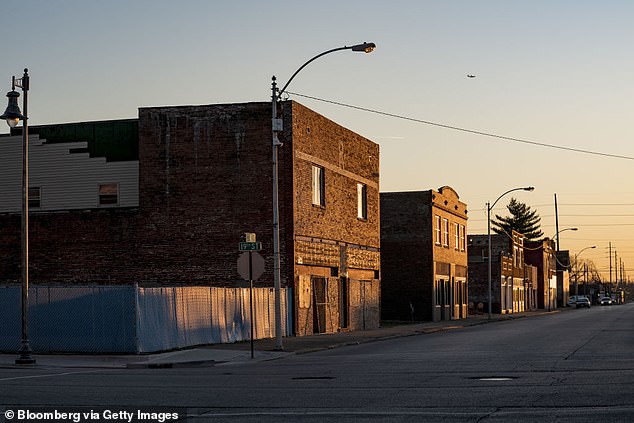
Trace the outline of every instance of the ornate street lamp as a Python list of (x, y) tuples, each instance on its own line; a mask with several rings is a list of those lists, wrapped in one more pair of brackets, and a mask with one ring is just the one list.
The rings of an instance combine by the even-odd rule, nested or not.
[[(7, 93), (8, 101), (8, 105), (3, 115), (0, 116), (0, 119), (5, 119), (11, 128), (15, 128), (21, 119), (23, 123), (22, 133), (23, 137), (22, 154), (22, 196), (21, 219), (21, 245), (22, 267), (21, 304), (22, 332), (21, 345), (19, 353), (20, 355), (15, 361), (16, 364), (24, 365), (35, 364), (36, 360), (31, 355), (32, 351), (30, 347), (28, 336), (28, 296), (29, 274), (28, 249), (29, 216), (28, 207), (28, 119), (27, 111), (28, 103), (29, 78), (28, 69), (24, 69), (24, 74), (22, 78), (16, 79), (14, 75), (12, 78), (12, 91)], [(17, 87), (21, 88), (24, 94), (23, 99), (23, 114), (20, 110), (18, 103), (19, 93), (14, 90)]]
[(515, 188), (507, 191), (500, 195), (492, 205), (488, 201), (486, 205), (487, 207), (488, 238), (488, 318), (491, 319), (492, 317), (492, 271), (491, 264), (492, 260), (491, 235), (491, 211), (495, 206), (500, 199), (506, 195), (512, 192), (521, 190), (528, 191), (533, 191), (535, 188), (531, 186), (529, 187), (525, 187)]
[(277, 107), (277, 102), (295, 76), (305, 67), (315, 60), (327, 54), (343, 50), (349, 50), (368, 53), (372, 52), (377, 46), (373, 43), (369, 43), (365, 42), (360, 44), (335, 48), (324, 52), (317, 55), (299, 67), (280, 91), (277, 87), (276, 76), (272, 76), (272, 136), (273, 158), (273, 235), (274, 269), (275, 311), (275, 330), (276, 336), (275, 349), (279, 350), (283, 349), (281, 330), (281, 285), (280, 262), (279, 227), (279, 199), (278, 166), (278, 153), (279, 147), (283, 144), (279, 141), (278, 134), (283, 131), (283, 122), (282, 118), (278, 118)]

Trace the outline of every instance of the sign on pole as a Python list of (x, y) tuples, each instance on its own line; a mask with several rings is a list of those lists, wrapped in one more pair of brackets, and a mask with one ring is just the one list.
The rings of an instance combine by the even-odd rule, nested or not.
[(262, 242), (256, 241), (254, 242), (239, 242), (239, 251), (258, 251), (262, 250), (261, 243)]
[[(263, 257), (257, 252), (247, 252), (249, 251), (241, 253), (239, 257), (237, 262), (239, 275), (244, 279), (248, 281), (253, 280), (257, 280), (264, 273), (265, 267), (265, 261)], [(250, 263), (249, 256), (251, 256), (251, 265)]]
[(254, 319), (255, 319), (253, 307), (253, 281), (256, 280), (263, 274), (265, 266), (265, 260), (257, 251), (261, 250), (261, 243), (256, 240), (256, 233), (245, 233), (245, 242), (239, 242), (239, 251), (244, 251), (239, 257), (237, 262), (238, 272), (243, 279), (249, 281), (250, 305), (250, 330), (251, 358), (254, 359)]

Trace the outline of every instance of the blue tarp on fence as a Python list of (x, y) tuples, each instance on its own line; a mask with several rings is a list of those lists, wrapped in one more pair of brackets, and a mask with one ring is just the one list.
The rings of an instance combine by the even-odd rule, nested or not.
[[(219, 343), (228, 343), (250, 339), (249, 289), (239, 288), (189, 287), (141, 288), (133, 286), (86, 286), (80, 287), (38, 286), (29, 288), (29, 341), (34, 352), (140, 353), (162, 351), (196, 345)], [(17, 286), (0, 286), (0, 351), (17, 351), (20, 345), (21, 333), (21, 288)], [(254, 338), (274, 337), (274, 301), (273, 288), (254, 288)], [(291, 290), (282, 289), (283, 336), (292, 333)]]

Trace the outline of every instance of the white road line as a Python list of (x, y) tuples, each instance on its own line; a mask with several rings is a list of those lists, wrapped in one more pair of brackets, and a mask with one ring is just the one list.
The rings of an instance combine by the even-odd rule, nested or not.
[(78, 374), (94, 373), (104, 371), (103, 369), (99, 370), (81, 371), (49, 374), (42, 375), (22, 376), (6, 378), (0, 378), (0, 382), (5, 381), (40, 378), (71, 375)]

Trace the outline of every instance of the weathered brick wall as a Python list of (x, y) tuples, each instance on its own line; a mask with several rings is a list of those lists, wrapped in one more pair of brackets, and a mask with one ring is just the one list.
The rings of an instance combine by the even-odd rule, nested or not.
[[(293, 124), (293, 154), (295, 219), (294, 228), (297, 236), (310, 236), (379, 248), (379, 226), (379, 149), (378, 145), (316, 113), (298, 103), (292, 102)], [(324, 208), (312, 205), (311, 173), (313, 164), (324, 167), (326, 182), (326, 203)], [(367, 220), (357, 219), (357, 183), (367, 184)]]
[(432, 297), (432, 287), (429, 280), (434, 276), (431, 269), (432, 257), (431, 227), (429, 222), (430, 210), (428, 196), (425, 192), (413, 192), (409, 193), (381, 193), (381, 271), (382, 279), (381, 296), (382, 302), (381, 307), (382, 319), (408, 320), (412, 318), (410, 303), (414, 309), (413, 320), (423, 320), (430, 317), (429, 311), (426, 315), (425, 300)]
[[(233, 286), (240, 280), (236, 270), (238, 244), (244, 232), (255, 232), (263, 245), (262, 254), (267, 261), (266, 272), (256, 285), (272, 286), (272, 186), (270, 102), (227, 105), (142, 108), (139, 112), (139, 208), (130, 210), (114, 209), (103, 211), (33, 214), (31, 218), (31, 282), (129, 283), (177, 285), (190, 284)], [(0, 248), (0, 272), (3, 280), (19, 280), (20, 247), (19, 216), (2, 216), (0, 220), (0, 239), (7, 240)], [(282, 276), (283, 287), (292, 281), (292, 245), (286, 240), (292, 233), (292, 193), (280, 197), (282, 268), (287, 270)], [(288, 157), (280, 158), (281, 190), (292, 186)]]
[[(245, 232), (255, 232), (262, 243), (266, 269), (256, 286), (272, 286), (272, 163), (270, 102), (241, 104), (140, 108), (139, 113), (139, 207), (134, 209), (34, 215), (31, 221), (31, 281), (69, 283), (139, 283), (143, 285), (198, 285), (235, 286), (240, 280), (236, 268), (238, 243)], [(280, 233), (282, 286), (295, 287), (299, 275), (322, 274), (329, 279), (328, 302), (328, 331), (337, 331), (342, 318), (340, 278), (357, 271), (366, 280), (375, 280), (365, 300), (375, 308), (380, 304), (379, 283), (379, 146), (295, 102), (284, 102), (279, 105), (286, 129), (279, 137), (284, 144), (279, 150)], [(3, 280), (19, 280), (20, 245), (19, 216), (2, 216), (0, 222), (0, 270)], [(318, 164), (326, 169), (327, 204), (324, 209), (313, 207), (311, 199), (311, 163)], [(367, 184), (368, 218), (357, 219), (357, 182)], [(378, 318), (365, 324), (378, 326)], [(310, 305), (304, 317), (310, 316)]]
[[(436, 264), (447, 268), (449, 281), (457, 276), (456, 267), (466, 268), (468, 262), (466, 249), (455, 249), (455, 233), (454, 222), (464, 226), (466, 236), (467, 216), (466, 204), (460, 202), (457, 193), (449, 187), (442, 187), (438, 191), (432, 190), (413, 192), (381, 193), (382, 315), (384, 319), (415, 320), (429, 320), (437, 318), (434, 289)], [(435, 215), (448, 219), (450, 226), (449, 246), (437, 245), (435, 241)], [(447, 317), (452, 310), (466, 310), (466, 302), (463, 304), (450, 304), (445, 311)], [(452, 293), (455, 302), (458, 297), (455, 284)], [(454, 319), (460, 312), (454, 311)]]
[[(31, 283), (61, 284), (66, 283), (96, 283), (103, 284), (132, 283), (137, 282), (135, 270), (139, 256), (138, 244), (134, 228), (137, 211), (133, 209), (127, 210), (108, 210), (46, 214), (31, 214), (29, 221), (29, 279)], [(21, 278), (21, 250), (20, 215), (7, 215), (0, 218), (0, 281), (5, 282), (19, 282)]]
[[(234, 264), (238, 256), (237, 245), (244, 232), (254, 232), (262, 243), (262, 254), (271, 264), (272, 248), (270, 106), (266, 103), (144, 108), (139, 110), (140, 164), (140, 209), (145, 240), (151, 248), (144, 264), (153, 270), (144, 275), (145, 280), (193, 283), (234, 284), (238, 278)], [(272, 265), (256, 284), (272, 286)]]
[[(309, 276), (329, 276), (328, 331), (333, 332), (341, 329), (342, 315), (347, 310), (348, 328), (353, 329), (379, 327), (378, 317), (359, 322), (356, 316), (360, 299), (353, 290), (353, 277), (363, 276), (369, 280), (376, 279), (373, 286), (377, 288), (369, 291), (363, 300), (378, 310), (380, 303), (379, 276), (380, 265), (379, 240), (379, 146), (374, 143), (295, 102), (285, 102), (282, 106), (286, 118), (288, 111), (292, 111), (292, 146), (289, 142), (290, 135), (286, 134), (284, 149), (286, 154), (292, 153), (293, 168), (294, 241), (296, 292), (296, 301), (300, 303), (299, 295)], [(312, 205), (312, 165), (323, 167), (325, 175), (325, 207)], [(313, 305), (297, 309), (298, 335), (312, 332)], [(365, 184), (367, 188), (367, 219), (359, 219), (357, 213), (357, 183)], [(341, 277), (349, 279), (347, 284), (341, 284)]]

